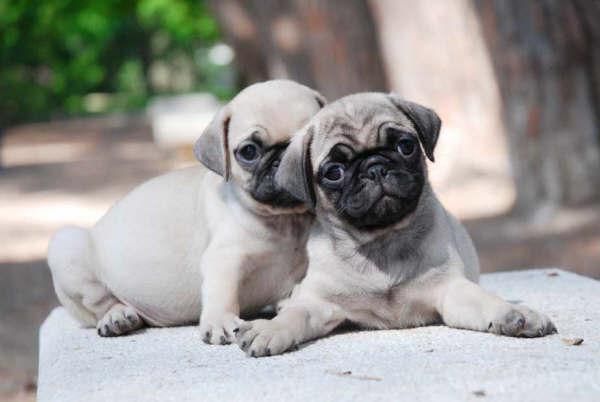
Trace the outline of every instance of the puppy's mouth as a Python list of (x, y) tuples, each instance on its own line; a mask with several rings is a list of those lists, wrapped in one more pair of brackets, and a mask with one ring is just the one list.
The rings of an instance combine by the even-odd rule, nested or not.
[(416, 208), (421, 192), (421, 187), (416, 178), (403, 175), (402, 191), (397, 182), (393, 185), (385, 181), (377, 183), (372, 182), (359, 184), (356, 188), (352, 189), (349, 195), (344, 198), (339, 209), (343, 217), (355, 227), (366, 230), (393, 225), (412, 212)]
[(262, 188), (253, 189), (250, 193), (253, 198), (258, 202), (274, 207), (279, 208), (290, 208), (297, 207), (303, 204), (302, 201), (297, 199), (287, 192), (283, 190), (276, 188), (272, 190), (263, 188), (267, 186), (262, 186)]
[(375, 208), (382, 209), (382, 208), (387, 210), (392, 209), (394, 204), (402, 203), (404, 201), (396, 195), (388, 194), (381, 190), (375, 192), (370, 199), (366, 201), (359, 196), (350, 198), (344, 208), (344, 211), (350, 216), (354, 218), (359, 218), (365, 215), (371, 210)]

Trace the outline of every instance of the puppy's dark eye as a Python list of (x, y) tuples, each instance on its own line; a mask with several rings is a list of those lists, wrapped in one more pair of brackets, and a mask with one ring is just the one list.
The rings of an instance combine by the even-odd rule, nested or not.
[(240, 162), (247, 163), (245, 164), (254, 162), (259, 159), (260, 155), (260, 149), (257, 144), (253, 143), (247, 143), (237, 150), (236, 155), (237, 158)]
[(342, 181), (344, 177), (345, 170), (343, 165), (339, 163), (335, 163), (328, 166), (325, 171), (323, 175), (324, 180), (330, 184), (334, 184), (338, 183)]
[(414, 153), (416, 145), (414, 140), (406, 138), (402, 139), (398, 142), (397, 149), (403, 156), (410, 156)]

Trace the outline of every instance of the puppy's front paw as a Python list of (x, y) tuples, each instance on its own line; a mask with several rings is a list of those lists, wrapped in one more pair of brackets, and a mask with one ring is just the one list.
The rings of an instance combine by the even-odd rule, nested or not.
[(557, 329), (548, 317), (543, 314), (539, 313), (524, 306), (518, 306), (511, 309), (493, 321), (489, 323), (488, 331), (496, 334), (517, 337), (540, 337), (551, 334), (557, 333)]
[(142, 327), (144, 323), (134, 308), (121, 304), (115, 304), (97, 323), (97, 334), (104, 337), (119, 336), (131, 332)]
[(234, 339), (235, 333), (243, 322), (238, 316), (232, 313), (224, 313), (220, 315), (212, 317), (202, 317), (200, 324), (200, 331), (202, 339), (205, 343), (216, 345), (223, 345), (230, 344)]
[(280, 354), (292, 348), (295, 344), (294, 338), (291, 332), (273, 320), (263, 320), (261, 319), (243, 323), (236, 334), (236, 342), (241, 349), (249, 356), (254, 357), (260, 357)]

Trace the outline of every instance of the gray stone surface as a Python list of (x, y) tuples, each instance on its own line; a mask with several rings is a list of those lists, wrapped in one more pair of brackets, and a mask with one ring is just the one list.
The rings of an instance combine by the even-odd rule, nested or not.
[[(555, 269), (490, 274), (482, 276), (482, 285), (509, 300), (526, 304), (547, 313), (558, 327), (560, 334), (538, 339), (520, 339), (446, 328), (441, 326), (392, 331), (366, 331), (337, 334), (311, 343), (293, 353), (262, 359), (247, 358), (236, 346), (209, 346), (202, 343), (195, 327), (148, 329), (134, 335), (118, 338), (99, 338), (92, 329), (79, 329), (62, 308), (54, 310), (41, 328), (41, 345), (38, 397), (40, 401), (215, 401), (335, 401), (346, 400), (369, 401), (389, 400), (426, 401), (600, 401), (600, 282)], [(581, 346), (568, 346), (561, 338), (584, 338)]]

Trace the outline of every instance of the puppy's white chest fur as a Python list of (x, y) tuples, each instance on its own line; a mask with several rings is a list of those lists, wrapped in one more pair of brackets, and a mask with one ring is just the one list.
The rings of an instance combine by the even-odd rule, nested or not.
[(339, 292), (330, 299), (334, 303), (344, 305), (349, 320), (364, 327), (381, 329), (402, 328), (420, 326), (437, 320), (437, 315), (430, 303), (425, 303), (423, 299), (423, 293), (416, 288), (414, 283), (409, 284), (397, 282), (384, 273), (372, 270), (367, 273), (356, 272), (346, 276), (350, 276), (344, 292)]
[[(439, 316), (433, 307), (434, 303), (428, 295), (427, 289), (439, 273), (436, 269), (415, 274), (423, 263), (429, 264), (433, 255), (427, 256), (426, 261), (418, 255), (394, 262), (384, 270), (371, 259), (355, 251), (347, 254), (342, 241), (333, 246), (327, 235), (321, 234), (311, 236), (308, 246), (311, 264), (307, 277), (301, 286), (312, 291), (316, 288), (326, 290), (322, 291), (332, 303), (343, 306), (348, 320), (365, 327), (381, 329), (415, 327), (439, 321)], [(311, 269), (314, 267), (327, 267), (327, 269)]]
[(422, 296), (415, 293), (415, 289), (405, 285), (383, 287), (378, 290), (364, 294), (359, 299), (350, 295), (339, 297), (336, 302), (345, 304), (348, 314), (348, 319), (365, 327), (383, 329), (412, 327), (425, 325), (438, 320), (438, 315), (430, 304), (424, 302)]

